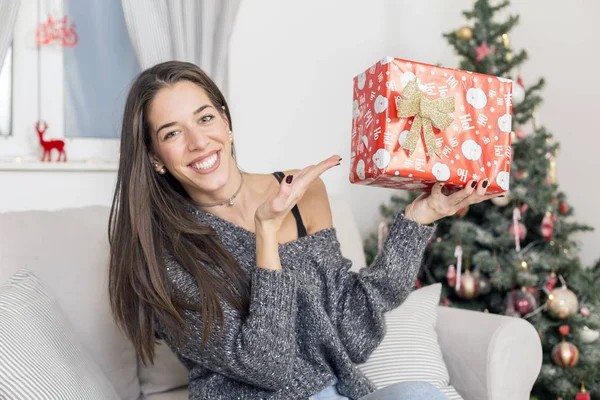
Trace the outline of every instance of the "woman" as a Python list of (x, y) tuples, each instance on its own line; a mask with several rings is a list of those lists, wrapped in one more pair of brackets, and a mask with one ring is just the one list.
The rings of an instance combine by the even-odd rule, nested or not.
[(450, 195), (443, 194), (441, 185), (416, 200), (395, 218), (383, 251), (370, 267), (356, 273), (349, 272), (350, 262), (342, 257), (332, 220), (325, 186), (319, 176), (342, 160), (337, 155), (303, 169), (272, 174), (243, 173), (236, 164), (230, 111), (221, 92), (196, 65), (180, 62), (165, 62), (142, 72), (132, 86), (125, 106), (118, 176), (109, 229), (111, 248), (109, 287), (112, 311), (144, 362), (153, 361), (155, 336), (165, 341), (189, 370), (190, 399), (445, 399), (437, 389), (425, 383), (403, 383), (379, 391), (357, 368), (381, 342), (384, 332), (383, 313), (400, 305), (413, 286), (424, 248), (434, 229), (431, 223), (463, 207), (493, 197), (484, 193), (487, 182), (470, 182), (465, 189)]

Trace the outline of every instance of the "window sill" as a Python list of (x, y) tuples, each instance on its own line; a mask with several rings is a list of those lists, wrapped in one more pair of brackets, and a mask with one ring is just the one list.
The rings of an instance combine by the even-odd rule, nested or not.
[(114, 162), (88, 161), (51, 162), (31, 161), (8, 161), (0, 159), (0, 171), (19, 171), (42, 172), (79, 172), (83, 171), (88, 172), (116, 172), (118, 168), (118, 163)]

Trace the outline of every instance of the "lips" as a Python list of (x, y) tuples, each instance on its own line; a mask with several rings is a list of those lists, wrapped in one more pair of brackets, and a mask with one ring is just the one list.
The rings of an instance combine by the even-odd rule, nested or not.
[(197, 158), (194, 162), (190, 163), (189, 166), (195, 173), (203, 174), (207, 174), (212, 172), (218, 168), (220, 164), (220, 151), (215, 151), (210, 153), (205, 156)]
[(201, 163), (207, 159), (208, 158), (219, 152), (221, 150), (215, 150), (193, 160), (189, 165), (190, 166), (195, 165), (193, 164)]

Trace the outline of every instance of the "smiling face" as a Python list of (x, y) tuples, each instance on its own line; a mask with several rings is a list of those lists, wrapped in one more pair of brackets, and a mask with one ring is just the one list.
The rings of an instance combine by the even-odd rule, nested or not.
[(222, 111), (214, 106), (204, 90), (194, 83), (187, 81), (179, 81), (158, 91), (148, 107), (147, 116), (152, 145), (151, 158), (156, 164), (157, 171), (164, 167), (172, 176), (178, 180), (191, 198), (200, 202), (208, 202), (230, 196), (235, 190), (238, 184), (238, 170), (232, 155), (232, 139), (229, 129), (229, 123)]

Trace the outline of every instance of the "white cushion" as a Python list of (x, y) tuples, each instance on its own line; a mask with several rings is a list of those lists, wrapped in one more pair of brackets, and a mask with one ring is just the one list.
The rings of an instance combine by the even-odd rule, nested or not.
[(137, 400), (141, 394), (137, 372), (137, 359), (132, 345), (119, 330), (110, 312), (107, 287), (109, 250), (107, 235), (109, 207), (92, 206), (81, 208), (52, 211), (35, 211), (0, 213), (0, 284), (6, 281), (17, 269), (24, 267), (36, 275), (48, 290), (53, 293), (67, 320), (73, 328), (74, 335), (90, 353), (123, 400)]
[(449, 385), (449, 374), (443, 358), (436, 331), (437, 312), (441, 291), (441, 284), (438, 283), (413, 291), (401, 306), (391, 311), (386, 314), (386, 334), (380, 346), (374, 351), (365, 364), (359, 365), (360, 369), (373, 381), (378, 388), (382, 388), (394, 383), (409, 381), (422, 381), (431, 383), (443, 391), (450, 400), (458, 400), (462, 399), (455, 389)]
[(41, 283), (36, 277), (24, 269), (20, 269), (0, 289), (0, 399), (9, 400), (34, 399), (65, 399), (118, 400), (119, 398), (111, 384), (90, 356), (73, 335), (73, 329), (65, 319), (61, 309), (51, 295), (46, 292)]

